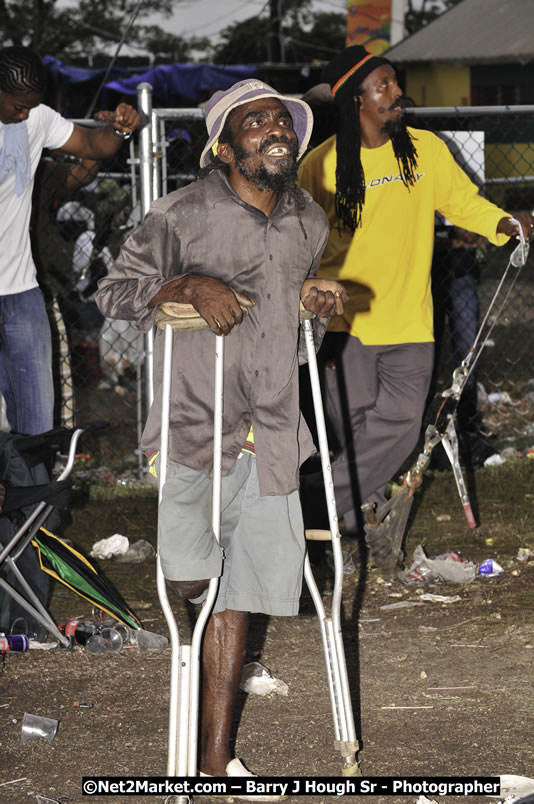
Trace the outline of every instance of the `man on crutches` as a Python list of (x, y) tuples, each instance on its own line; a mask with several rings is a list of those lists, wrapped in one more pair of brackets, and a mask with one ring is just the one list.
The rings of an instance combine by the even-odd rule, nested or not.
[[(96, 300), (105, 316), (135, 320), (141, 330), (152, 326), (156, 308), (165, 302), (190, 303), (216, 335), (233, 335), (225, 341), (224, 419), (222, 461), (221, 541), (216, 543), (211, 524), (211, 491), (213, 399), (213, 340), (209, 331), (179, 333), (173, 353), (168, 466), (159, 514), (159, 554), (165, 578), (180, 596), (201, 602), (210, 578), (220, 576), (219, 590), (204, 638), (200, 772), (218, 776), (242, 776), (251, 773), (230, 752), (231, 711), (238, 689), (245, 648), (248, 612), (294, 616), (298, 611), (305, 551), (304, 531), (298, 491), (298, 467), (315, 449), (298, 407), (298, 364), (306, 350), (299, 336), (299, 303), (317, 316), (312, 324), (318, 345), (331, 315), (341, 315), (348, 296), (340, 283), (313, 278), (328, 236), (328, 223), (322, 210), (296, 184), (297, 160), (304, 154), (312, 130), (312, 114), (306, 103), (282, 96), (261, 81), (247, 80), (214, 95), (205, 107), (208, 141), (200, 159), (203, 168), (198, 181), (154, 203), (141, 228), (124, 244), (117, 262), (101, 284)], [(155, 397), (143, 436), (143, 448), (148, 454), (159, 451), (161, 421), (162, 333), (157, 331), (154, 375)]]

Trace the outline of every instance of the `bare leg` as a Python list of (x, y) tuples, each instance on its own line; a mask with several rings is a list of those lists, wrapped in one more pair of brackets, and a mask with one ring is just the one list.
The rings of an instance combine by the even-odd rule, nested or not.
[(245, 653), (245, 648), (248, 625), (248, 613), (234, 610), (227, 610), (212, 615), (207, 623), (202, 655), (203, 665), (202, 724), (200, 769), (204, 772), (216, 776), (224, 776), (227, 764), (232, 758), (230, 752), (230, 736), (233, 705), (238, 691), (241, 671)]
[[(203, 671), (202, 700), (201, 750), (200, 769), (211, 776), (224, 776), (228, 764), (232, 758), (230, 751), (230, 741), (232, 710), (239, 687), (240, 676), (244, 658), (248, 625), (248, 612), (227, 610), (211, 615), (207, 624), (203, 642), (202, 657)], [(174, 592), (183, 598), (193, 598), (199, 596), (210, 581), (167, 581)]]

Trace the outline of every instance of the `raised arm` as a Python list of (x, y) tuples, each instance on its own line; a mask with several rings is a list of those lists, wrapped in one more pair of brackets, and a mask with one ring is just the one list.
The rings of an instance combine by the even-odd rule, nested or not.
[(113, 113), (102, 113), (107, 124), (101, 128), (88, 128), (83, 126), (75, 125), (72, 134), (60, 150), (86, 159), (99, 160), (105, 159), (114, 155), (125, 141), (141, 124), (141, 118), (138, 112), (130, 105), (121, 102)]

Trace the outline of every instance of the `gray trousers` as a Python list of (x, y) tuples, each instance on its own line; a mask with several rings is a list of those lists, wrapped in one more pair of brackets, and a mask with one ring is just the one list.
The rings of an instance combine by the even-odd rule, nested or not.
[(394, 475), (417, 444), (433, 366), (434, 344), (429, 342), (374, 346), (363, 345), (358, 338), (342, 334), (329, 333), (325, 353), (325, 381), (326, 411), (330, 429), (330, 436), (336, 456), (332, 463), (332, 469), (338, 515), (344, 517), (348, 530), (357, 527), (357, 511), (362, 503), (375, 502), (379, 505), (384, 502), (384, 486)]

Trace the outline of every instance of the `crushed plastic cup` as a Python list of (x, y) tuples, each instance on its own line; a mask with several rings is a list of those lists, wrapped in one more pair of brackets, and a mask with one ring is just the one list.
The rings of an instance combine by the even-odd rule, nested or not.
[(121, 636), (124, 644), (129, 644), (137, 647), (141, 650), (166, 650), (168, 647), (168, 638), (164, 636), (141, 628), (135, 629), (129, 627), (122, 623), (116, 622), (113, 627)]
[[(356, 566), (354, 562), (353, 555), (354, 551), (342, 550), (343, 572), (345, 574), (351, 574), (355, 572)], [(328, 551), (327, 557), (327, 561), (328, 565), (331, 569), (335, 568), (334, 556), (332, 552)]]
[(168, 647), (168, 640), (165, 636), (143, 629), (130, 629), (130, 643), (137, 646), (141, 650), (166, 650)]
[(495, 577), (502, 574), (504, 570), (503, 570), (502, 566), (498, 564), (498, 562), (492, 559), (487, 559), (481, 563), (478, 569), (479, 574), (485, 577)]
[(23, 742), (32, 740), (42, 738), (50, 742), (55, 738), (58, 726), (58, 720), (46, 717), (28, 713), (24, 713), (22, 725), (21, 737)]
[(90, 637), (87, 641), (85, 647), (88, 652), (93, 654), (102, 653), (112, 653), (120, 651), (123, 645), (123, 640), (121, 634), (114, 628), (106, 628), (101, 628), (98, 633)]
[(472, 582), (476, 575), (476, 564), (453, 552), (446, 553), (435, 557), (428, 557), (421, 544), (414, 549), (412, 564), (408, 569), (399, 574), (399, 580), (408, 585), (422, 585), (426, 583), (443, 581), (460, 584), (467, 584)]

